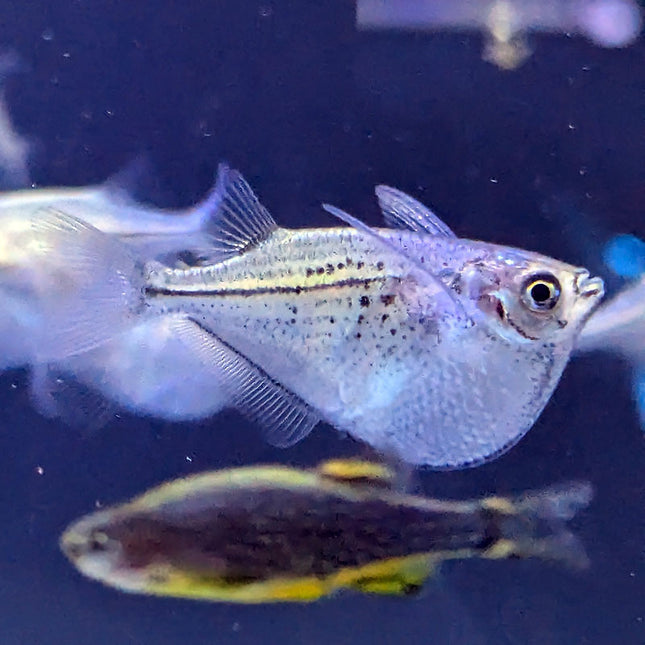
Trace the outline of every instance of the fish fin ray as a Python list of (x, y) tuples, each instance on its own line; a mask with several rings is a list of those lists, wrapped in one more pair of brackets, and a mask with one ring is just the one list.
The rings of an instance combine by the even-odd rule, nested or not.
[(212, 237), (218, 249), (227, 249), (232, 253), (241, 254), (266, 239), (278, 228), (276, 223), (268, 211), (261, 203), (242, 175), (236, 170), (231, 169), (225, 164), (220, 164), (215, 187), (208, 198), (216, 207), (205, 228)]
[(37, 411), (47, 418), (58, 419), (73, 429), (92, 432), (100, 429), (106, 425), (114, 418), (117, 408), (110, 403), (105, 397), (80, 382), (76, 378), (55, 366), (42, 364), (33, 367), (31, 372), (30, 387), (31, 400)]
[(589, 482), (575, 481), (552, 486), (543, 490), (524, 493), (513, 499), (491, 498), (482, 501), (482, 505), (487, 509), (496, 512), (496, 520), (501, 526), (501, 539), (492, 545), (485, 556), (495, 559), (512, 555), (519, 557), (534, 557), (554, 561), (559, 561), (574, 569), (583, 569), (589, 566), (589, 559), (580, 541), (568, 528), (567, 523), (581, 510), (588, 506), (593, 496), (593, 488)]
[(431, 235), (455, 238), (455, 233), (435, 214), (429, 208), (405, 193), (395, 188), (384, 185), (378, 185), (375, 191), (386, 225), (393, 228), (406, 228), (416, 232), (424, 232)]
[(428, 289), (426, 296), (434, 296), (443, 298), (445, 307), (458, 312), (461, 316), (468, 317), (462, 305), (448, 287), (425, 266), (421, 262), (405, 253), (403, 249), (397, 247), (375, 229), (343, 210), (329, 204), (322, 204), (323, 209), (355, 229), (377, 241), (379, 244), (406, 261), (410, 268), (412, 276)]
[(53, 288), (51, 296), (45, 293), (43, 299), (43, 323), (36, 350), (36, 362), (49, 362), (87, 351), (104, 343), (125, 329), (141, 299), (143, 275), (139, 275), (136, 262), (129, 248), (118, 240), (57, 209), (45, 208), (37, 211), (32, 217), (32, 230), (38, 241), (45, 267), (50, 273), (58, 271), (62, 276), (55, 280), (66, 280), (69, 284), (67, 289)]
[(270, 444), (280, 447), (287, 447), (296, 443), (308, 435), (320, 419), (319, 415), (302, 399), (275, 380), (237, 351), (220, 340), (217, 336), (191, 319), (179, 319), (172, 324), (179, 336), (196, 355), (206, 364), (211, 366), (221, 380), (222, 387), (228, 390), (233, 406), (246, 416), (263, 427), (265, 438)]

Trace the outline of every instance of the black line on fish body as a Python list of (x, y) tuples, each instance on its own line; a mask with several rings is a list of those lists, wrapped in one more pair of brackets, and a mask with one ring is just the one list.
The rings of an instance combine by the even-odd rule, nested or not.
[[(349, 278), (332, 283), (322, 284), (290, 286), (260, 287), (249, 289), (202, 289), (196, 290), (168, 287), (157, 287), (149, 286), (145, 287), (145, 294), (149, 296), (180, 296), (213, 297), (269, 295), (298, 294), (337, 288), (359, 286), (363, 285), (369, 288), (372, 284), (384, 283), (388, 278), (387, 276), (370, 278)], [(369, 296), (361, 296), (361, 303), (363, 307), (369, 306)]]

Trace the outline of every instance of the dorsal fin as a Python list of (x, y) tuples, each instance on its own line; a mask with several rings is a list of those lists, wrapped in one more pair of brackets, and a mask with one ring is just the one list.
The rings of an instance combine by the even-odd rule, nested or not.
[(268, 210), (262, 205), (247, 182), (239, 172), (231, 169), (225, 164), (219, 164), (215, 193), (210, 197), (216, 202), (215, 195), (218, 194), (221, 199), (216, 212), (207, 228), (216, 243), (223, 248), (241, 254), (269, 237), (278, 227)]
[(260, 368), (230, 346), (225, 343), (209, 330), (190, 319), (179, 319), (171, 324), (179, 338), (212, 370), (231, 399), (233, 406), (246, 416), (263, 427), (266, 440), (273, 445), (280, 447), (287, 447), (296, 443), (308, 435), (320, 419), (317, 413), (297, 395), (272, 378)]
[(372, 461), (367, 461), (356, 459), (331, 459), (323, 462), (318, 465), (316, 469), (319, 475), (325, 478), (334, 480), (345, 483), (360, 484), (368, 484), (372, 486), (383, 488), (390, 488), (394, 485), (396, 478), (396, 473), (385, 464)]
[(387, 226), (394, 228), (407, 228), (416, 232), (425, 232), (431, 235), (450, 237), (456, 237), (453, 231), (435, 214), (428, 208), (412, 197), (395, 188), (384, 185), (379, 185), (374, 189)]
[(446, 307), (459, 312), (464, 318), (468, 317), (466, 312), (451, 290), (423, 264), (418, 259), (407, 254), (403, 248), (398, 247), (378, 231), (345, 211), (328, 204), (322, 204), (323, 209), (360, 232), (370, 237), (383, 247), (402, 258), (409, 266), (412, 274), (427, 290), (426, 295), (430, 297), (435, 296), (443, 299), (443, 303)]

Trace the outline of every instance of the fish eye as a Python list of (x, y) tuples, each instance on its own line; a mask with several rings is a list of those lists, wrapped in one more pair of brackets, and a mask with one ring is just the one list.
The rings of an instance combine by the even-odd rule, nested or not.
[(522, 301), (527, 308), (534, 312), (548, 311), (554, 308), (560, 298), (561, 292), (561, 287), (559, 282), (556, 277), (548, 273), (534, 274), (525, 280), (522, 290)]

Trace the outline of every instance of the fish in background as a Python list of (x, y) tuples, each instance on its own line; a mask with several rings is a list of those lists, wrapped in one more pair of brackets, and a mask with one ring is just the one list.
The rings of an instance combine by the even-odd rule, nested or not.
[(605, 47), (626, 47), (638, 37), (642, 24), (641, 10), (635, 0), (357, 0), (356, 21), (358, 28), (364, 30), (410, 30), (419, 31), (460, 30), (467, 31), (482, 30), (485, 38), (484, 58), (503, 69), (514, 69), (521, 65), (531, 53), (525, 35), (533, 32), (583, 35), (597, 45)]
[(214, 238), (219, 252), (230, 257), (215, 264), (182, 269), (151, 262), (145, 270), (145, 315), (185, 316), (175, 330), (230, 394), (232, 404), (265, 427), (269, 442), (287, 446), (305, 437), (321, 419), (380, 450), (392, 453), (409, 463), (442, 468), (468, 467), (496, 457), (516, 443), (535, 422), (558, 382), (582, 326), (603, 295), (603, 283), (583, 269), (531, 252), (457, 237), (440, 219), (419, 202), (395, 189), (380, 185), (376, 191), (388, 228), (372, 229), (338, 208), (325, 207), (349, 227), (287, 230), (278, 226), (239, 173), (222, 166), (219, 181), (224, 192)]
[[(219, 203), (217, 186), (197, 205), (181, 210), (164, 210), (141, 204), (131, 197), (128, 187), (136, 184), (146, 170), (140, 158), (101, 185), (74, 188), (62, 187), (30, 189), (28, 161), (29, 143), (15, 132), (4, 100), (0, 102), (0, 186), (19, 190), (0, 193), (0, 294), (3, 304), (0, 314), (0, 369), (27, 367), (32, 373), (32, 397), (39, 410), (49, 416), (60, 417), (75, 426), (105, 422), (111, 412), (120, 408), (173, 420), (200, 418), (214, 413), (225, 404), (223, 393), (213, 377), (199, 373), (203, 366), (170, 331), (168, 319), (159, 318), (143, 322), (128, 313), (133, 291), (112, 263), (131, 268), (154, 257), (181, 264), (183, 258), (194, 262), (210, 252), (209, 222)], [(21, 68), (19, 57), (10, 51), (0, 56), (0, 77)]]
[(645, 242), (632, 235), (618, 235), (606, 245), (603, 255), (605, 264), (615, 273), (631, 282), (605, 303), (591, 316), (578, 339), (577, 352), (608, 351), (621, 355), (631, 362), (633, 371), (633, 395), (640, 417), (641, 425), (645, 430)]
[(25, 70), (25, 64), (16, 53), (10, 50), (0, 51), (0, 187), (4, 189), (17, 188), (28, 186), (30, 181), (29, 176), (28, 162), (32, 146), (26, 137), (17, 132), (11, 119), (5, 95), (4, 87), (8, 76)]
[(276, 465), (243, 467), (203, 473), (166, 483), (124, 504), (95, 512), (73, 523), (64, 533), (59, 544), (70, 561), (84, 575), (126, 592), (240, 603), (309, 602), (343, 589), (374, 594), (408, 595), (418, 591), (444, 560), (481, 558), (493, 560), (532, 557), (582, 568), (589, 563), (577, 539), (566, 529), (566, 522), (591, 501), (592, 489), (587, 482), (574, 482), (512, 497), (489, 497), (469, 501), (443, 500), (405, 494), (391, 488), (396, 475), (380, 463), (352, 460), (330, 460), (308, 470)]
[[(204, 372), (202, 365), (171, 332), (169, 321), (163, 318), (143, 321), (131, 311), (139, 306), (139, 295), (122, 272), (135, 274), (144, 260), (156, 257), (167, 259), (194, 246), (193, 257), (197, 257), (206, 247), (207, 234), (188, 232), (181, 237), (176, 226), (168, 226), (169, 233), (108, 234), (64, 212), (72, 202), (80, 211), (86, 194), (81, 193), (81, 198), (73, 202), (66, 196), (64, 204), (53, 198), (48, 207), (3, 209), (0, 194), (0, 293), (4, 302), (0, 316), (0, 366), (4, 368), (29, 367), (32, 371), (32, 395), (37, 408), (49, 416), (60, 417), (73, 425), (83, 424), (110, 401), (116, 407), (173, 420), (200, 418), (214, 413), (224, 405), (223, 393), (212, 376)], [(212, 198), (201, 206), (209, 214), (214, 204)], [(159, 232), (166, 226), (161, 218), (161, 226), (140, 229)], [(151, 212), (150, 222), (155, 217), (180, 218)], [(82, 406), (79, 397), (80, 392), (86, 392)], [(38, 200), (48, 203), (43, 194)], [(92, 391), (102, 396), (90, 397)]]

